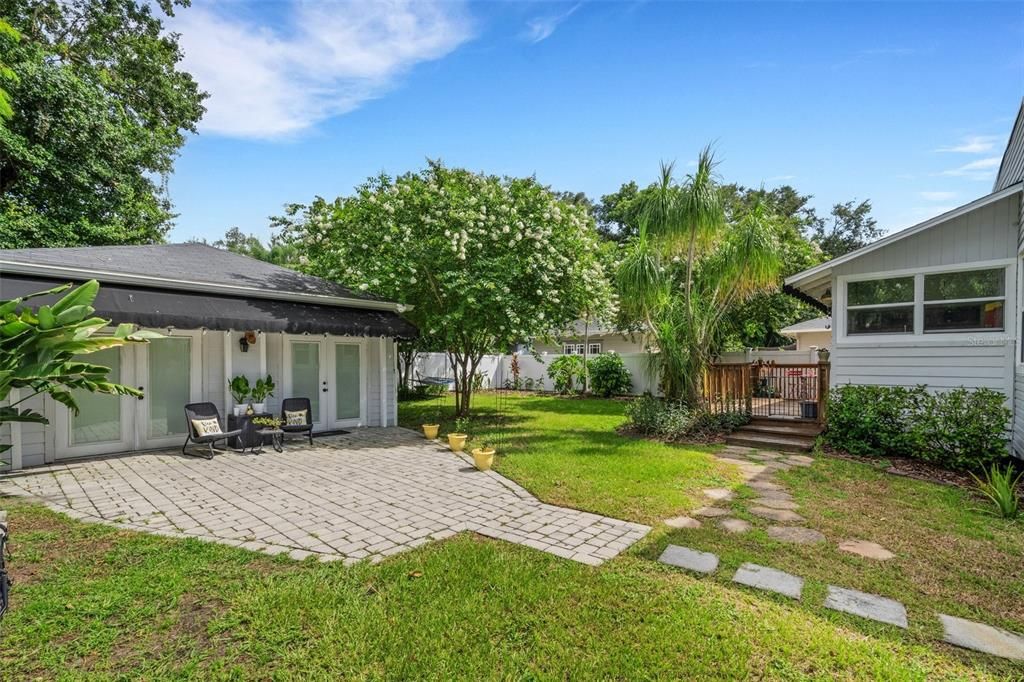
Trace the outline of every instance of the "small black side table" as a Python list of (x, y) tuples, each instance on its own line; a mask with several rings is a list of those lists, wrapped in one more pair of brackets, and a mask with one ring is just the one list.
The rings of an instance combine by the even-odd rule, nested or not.
[(269, 439), (270, 443), (275, 451), (279, 453), (283, 452), (283, 441), (284, 431), (278, 428), (270, 428), (264, 427), (256, 433), (260, 436), (260, 443), (258, 447), (254, 447), (252, 451), (256, 454), (262, 453), (263, 444)]
[(233, 439), (230, 445), (237, 449), (244, 450), (247, 448), (255, 448), (260, 446), (264, 443), (263, 436), (259, 433), (264, 427), (254, 424), (252, 420), (258, 417), (273, 417), (268, 413), (256, 413), (249, 415), (228, 415), (227, 419), (229, 431), (241, 429), (242, 433)]

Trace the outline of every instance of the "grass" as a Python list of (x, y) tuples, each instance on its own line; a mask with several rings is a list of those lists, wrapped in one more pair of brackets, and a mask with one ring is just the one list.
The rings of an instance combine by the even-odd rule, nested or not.
[[(7, 499), (13, 537), (14, 606), (2, 626), (2, 679), (294, 679), (563, 679), (616, 678), (793, 679), (1006, 679), (1021, 675), (1020, 665), (938, 644), (933, 609), (1021, 630), (1024, 553), (1021, 526), (975, 511), (980, 504), (956, 489), (887, 476), (864, 464), (823, 458), (811, 468), (779, 473), (813, 526), (830, 536), (872, 539), (897, 552), (899, 558), (881, 566), (822, 547), (816, 550), (774, 543), (760, 529), (745, 536), (726, 536), (709, 524), (699, 531), (671, 531), (662, 524), (633, 549), (596, 569), (519, 546), (465, 534), (371, 565), (300, 563), (192, 540), (176, 540), (72, 521), (32, 503)], [(623, 420), (621, 402), (525, 397), (510, 400), (502, 436), (492, 414), (495, 396), (483, 395), (473, 434), (494, 439), (501, 449), (498, 467), (544, 499), (648, 523), (692, 509), (700, 487), (737, 484), (738, 479), (711, 460), (708, 448), (671, 447), (616, 435), (612, 429)], [(825, 582), (897, 595), (909, 605), (911, 628), (907, 632), (827, 611), (821, 605)], [(801, 604), (729, 584), (730, 569), (747, 559), (790, 570), (809, 579)], [(698, 578), (652, 561), (669, 541), (720, 553), (724, 567), (712, 578)], [(417, 424), (432, 404), (412, 403), (401, 406), (402, 423)]]

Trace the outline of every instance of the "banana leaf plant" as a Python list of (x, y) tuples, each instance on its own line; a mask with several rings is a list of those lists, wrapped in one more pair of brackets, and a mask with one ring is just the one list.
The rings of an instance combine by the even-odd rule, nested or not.
[[(110, 325), (110, 321), (93, 315), (93, 304), (99, 290), (99, 282), (92, 280), (76, 287), (68, 284), (18, 298), (0, 301), (0, 404), (0, 426), (6, 422), (49, 423), (43, 415), (31, 409), (19, 408), (19, 404), (41, 394), (47, 394), (77, 415), (79, 409), (72, 391), (77, 390), (116, 395), (141, 396), (141, 391), (109, 381), (110, 368), (82, 361), (79, 356), (132, 343), (142, 343), (162, 335), (144, 331), (136, 332), (131, 324), (119, 324), (111, 336), (98, 334)], [(65, 294), (53, 305), (40, 305), (35, 310), (24, 303), (30, 299)], [(26, 389), (14, 403), (9, 404), (12, 389)], [(10, 449), (12, 444), (0, 442), (0, 454)]]

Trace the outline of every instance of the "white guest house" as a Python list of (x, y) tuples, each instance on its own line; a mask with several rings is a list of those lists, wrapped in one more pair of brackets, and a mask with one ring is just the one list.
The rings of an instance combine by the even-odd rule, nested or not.
[(112, 368), (112, 380), (144, 390), (144, 398), (83, 395), (77, 417), (49, 398), (38, 397), (23, 405), (43, 412), (51, 424), (6, 425), (0, 437), (15, 447), (4, 455), (14, 469), (85, 456), (182, 446), (187, 432), (184, 404), (206, 401), (216, 404), (223, 418), (235, 407), (227, 382), (234, 376), (243, 375), (251, 382), (271, 374), (277, 387), (267, 402), (267, 412), (278, 413), (282, 398), (309, 398), (314, 433), (353, 427), (387, 426), (397, 424), (396, 339), (414, 336), (417, 330), (400, 316), (400, 305), (348, 290), (331, 282), (201, 244), (0, 250), (0, 298), (8, 299), (45, 290), (63, 283), (96, 279), (102, 284), (95, 306), (97, 316), (159, 332), (166, 338), (91, 354), (89, 360)]

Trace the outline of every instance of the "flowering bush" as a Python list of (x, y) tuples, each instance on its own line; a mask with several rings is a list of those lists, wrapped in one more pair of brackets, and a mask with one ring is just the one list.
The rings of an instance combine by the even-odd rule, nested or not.
[(599, 241), (591, 219), (583, 207), (561, 201), (533, 178), (504, 178), (449, 168), (432, 161), (426, 169), (393, 179), (384, 175), (369, 179), (354, 195), (327, 202), (319, 198), (309, 205), (289, 205), (286, 215), (273, 221), (302, 254), (301, 269), (361, 291), (412, 306), (406, 317), (451, 354), (455, 371), (457, 412), (468, 412), (473, 377), (483, 354), (564, 328), (584, 309), (597, 313), (611, 309), (611, 288), (597, 254)]

